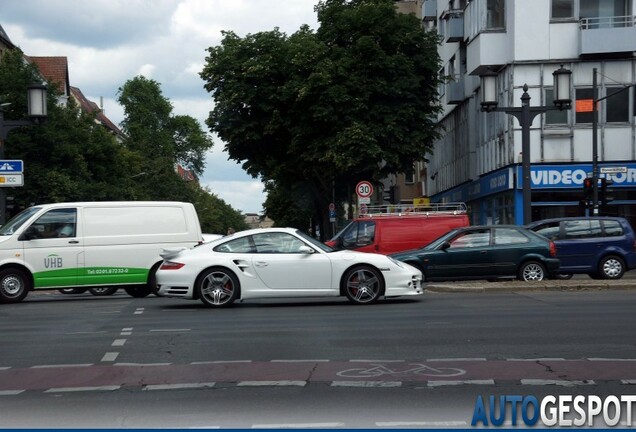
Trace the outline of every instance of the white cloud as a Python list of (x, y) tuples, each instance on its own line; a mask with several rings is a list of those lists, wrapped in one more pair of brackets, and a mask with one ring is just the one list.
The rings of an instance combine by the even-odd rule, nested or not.
[[(103, 98), (106, 115), (117, 125), (123, 120), (123, 110), (116, 102), (118, 89), (128, 80), (140, 74), (159, 82), (165, 97), (172, 102), (175, 115), (189, 115), (197, 119), (206, 131), (205, 121), (213, 107), (213, 100), (203, 87), (204, 83), (198, 75), (204, 66), (208, 48), (221, 43), (221, 30), (230, 30), (242, 36), (279, 27), (281, 31), (291, 35), (305, 23), (315, 29), (317, 25), (314, 7), (318, 0), (52, 0), (2, 0), (0, 22), (11, 40), (29, 56), (67, 56), (69, 64), (70, 85), (81, 88), (85, 95), (97, 103)], [(228, 161), (221, 142), (215, 137), (215, 147), (207, 156), (208, 165), (200, 183), (209, 185), (213, 191), (236, 209), (245, 212), (261, 212), (264, 196), (261, 183), (245, 173), (237, 162)]]

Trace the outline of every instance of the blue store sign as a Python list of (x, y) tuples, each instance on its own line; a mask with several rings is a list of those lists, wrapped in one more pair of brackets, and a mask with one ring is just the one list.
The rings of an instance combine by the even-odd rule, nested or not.
[[(591, 177), (592, 169), (592, 164), (569, 164), (565, 165), (531, 165), (531, 187), (541, 189), (554, 189), (573, 188), (580, 189), (586, 177)], [(599, 174), (599, 177), (614, 180), (612, 187), (632, 187), (636, 186), (636, 163), (610, 163), (599, 164), (599, 171), (601, 167), (624, 168), (623, 172), (608, 174)], [(517, 166), (517, 188), (522, 190), (522, 166)]]

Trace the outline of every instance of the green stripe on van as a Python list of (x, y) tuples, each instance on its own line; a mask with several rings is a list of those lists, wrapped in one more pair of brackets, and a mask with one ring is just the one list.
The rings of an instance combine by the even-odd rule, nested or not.
[(147, 281), (149, 270), (142, 268), (114, 267), (90, 267), (78, 269), (61, 269), (34, 273), (34, 288), (41, 288), (90, 285), (141, 284), (145, 284)]

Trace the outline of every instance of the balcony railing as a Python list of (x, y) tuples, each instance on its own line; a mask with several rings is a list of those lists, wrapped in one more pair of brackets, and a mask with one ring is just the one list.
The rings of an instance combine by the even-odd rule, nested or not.
[(580, 36), (579, 55), (594, 54), (629, 52), (636, 51), (636, 16), (613, 16), (611, 17), (603, 17), (585, 18), (580, 21)]
[(434, 21), (437, 17), (437, 0), (425, 0), (422, 7), (422, 19), (425, 21)]
[(464, 86), (464, 80), (457, 76), (450, 82), (446, 84), (447, 88), (446, 95), (448, 104), (459, 104), (464, 101), (465, 97)]

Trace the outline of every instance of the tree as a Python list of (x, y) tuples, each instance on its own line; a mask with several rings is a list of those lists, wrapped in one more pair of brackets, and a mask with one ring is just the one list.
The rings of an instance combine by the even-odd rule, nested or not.
[(206, 123), (225, 143), (230, 158), (241, 163), (248, 173), (287, 191), (303, 183), (316, 219), (322, 221), (323, 233), (328, 232), (326, 214), (336, 186), (340, 187), (339, 194), (345, 197), (347, 186), (363, 179), (378, 180), (390, 173), (404, 172), (411, 168), (413, 162), (423, 158), (439, 135), (435, 121), (439, 108), (437, 97), (440, 63), (436, 48), (438, 40), (435, 33), (426, 31), (415, 16), (397, 13), (392, 0), (324, 0), (316, 6), (320, 28), (315, 32), (304, 26), (289, 37), (277, 29), (239, 37), (234, 32), (226, 32), (220, 45), (211, 48), (201, 75), (216, 104)]

